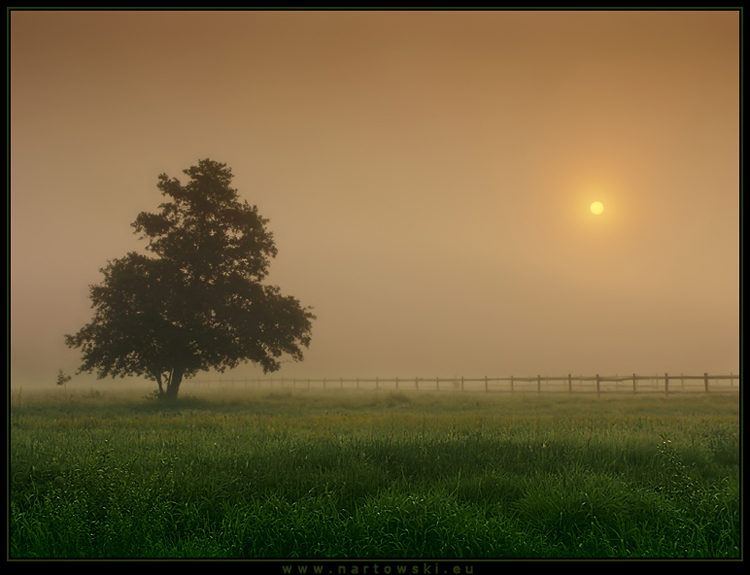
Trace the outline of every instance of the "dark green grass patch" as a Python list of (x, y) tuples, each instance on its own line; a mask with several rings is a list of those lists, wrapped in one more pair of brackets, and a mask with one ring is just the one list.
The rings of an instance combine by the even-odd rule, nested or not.
[(11, 406), (9, 557), (155, 557), (366, 558), (739, 557), (739, 429), (736, 398), (689, 397), (606, 400), (571, 398), (468, 398), (471, 394), (379, 393), (262, 393), (242, 397), (196, 398), (168, 407), (138, 398), (87, 397), (61, 402), (29, 401)]

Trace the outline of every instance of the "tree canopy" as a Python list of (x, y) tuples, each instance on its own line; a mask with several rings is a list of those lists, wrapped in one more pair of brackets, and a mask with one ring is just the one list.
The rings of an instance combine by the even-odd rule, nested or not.
[(89, 287), (94, 318), (75, 334), (65, 336), (67, 346), (82, 349), (83, 361), (78, 373), (96, 371), (99, 378), (132, 375), (144, 376), (157, 382), (159, 397), (176, 398), (182, 379), (212, 368), (221, 372), (245, 362), (259, 364), (265, 372), (279, 370), (283, 355), (302, 362), (304, 349), (310, 345), (313, 313), (293, 297), (283, 295), (278, 287), (262, 283), (277, 252), (272, 233), (266, 227), (268, 221), (260, 216), (256, 207), (240, 200), (236, 190), (230, 187), (233, 176), (227, 165), (207, 159), (184, 171), (191, 179), (185, 184), (164, 174), (159, 176), (158, 188), (168, 201), (160, 205), (158, 213), (140, 212), (132, 226), (147, 241), (146, 255), (134, 251), (102, 268), (103, 283)]

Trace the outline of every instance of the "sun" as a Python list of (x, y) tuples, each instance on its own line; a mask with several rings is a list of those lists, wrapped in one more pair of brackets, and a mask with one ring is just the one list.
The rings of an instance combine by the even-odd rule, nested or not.
[(597, 215), (601, 214), (604, 210), (604, 206), (601, 202), (597, 201), (596, 201), (591, 204), (590, 209), (590, 210), (593, 214)]

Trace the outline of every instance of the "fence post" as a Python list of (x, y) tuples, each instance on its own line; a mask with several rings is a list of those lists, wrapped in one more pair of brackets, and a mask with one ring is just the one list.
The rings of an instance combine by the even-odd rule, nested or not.
[(485, 390), (487, 393), (488, 389), (488, 378), (485, 374), (484, 380), (485, 378)]
[(538, 373), (537, 382), (537, 389), (538, 393), (541, 393), (541, 377)]
[(415, 377), (415, 388), (416, 390), (420, 389), (418, 387), (418, 377)]
[(597, 397), (601, 396), (600, 395), (600, 377), (598, 373), (596, 375), (596, 387)]
[(708, 393), (709, 391), (709, 382), (708, 373), (704, 372), (704, 382), (705, 392)]
[(510, 380), (510, 390), (512, 394), (514, 391), (514, 377), (515, 376), (511, 375)]
[(379, 389), (379, 380), (376, 376), (376, 390)]
[(669, 377), (667, 373), (666, 372), (664, 376), (665, 384), (665, 396), (668, 396), (669, 392), (668, 387)]
[(636, 375), (634, 372), (633, 377), (633, 393), (636, 394), (636, 383), (637, 377), (636, 379)]
[(440, 376), (436, 377), (436, 391), (439, 391), (439, 377)]
[(572, 393), (572, 377), (570, 373), (568, 375), (568, 383), (569, 393)]

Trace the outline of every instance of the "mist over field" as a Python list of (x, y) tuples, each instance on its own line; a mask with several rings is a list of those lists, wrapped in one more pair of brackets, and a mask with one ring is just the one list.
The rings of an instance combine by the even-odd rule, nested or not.
[(9, 39), (9, 559), (245, 559), (287, 573), (374, 573), (385, 558), (392, 573), (416, 560), (425, 575), (495, 572), (494, 559), (741, 559), (740, 184), (740, 10), (492, 10), (488, 11), (10, 10)]
[[(92, 317), (87, 287), (103, 280), (99, 271), (108, 261), (145, 248), (130, 226), (141, 211), (154, 211), (163, 199), (156, 187), (159, 173), (184, 179), (182, 171), (204, 157), (227, 164), (235, 174), (234, 187), (268, 222), (279, 250), (267, 281), (315, 309), (311, 344), (302, 363), (283, 363), (277, 378), (494, 377), (579, 374), (739, 374), (739, 11), (279, 11), (9, 11), (10, 110), (10, 380), (12, 389), (53, 386), (58, 369), (72, 375), (80, 364), (80, 352), (65, 347), (63, 335), (77, 331)], [(259, 368), (243, 364), (224, 378), (257, 378)], [(71, 389), (100, 388), (93, 376), (79, 375), (70, 382)], [(598, 215), (589, 209), (596, 200), (604, 207)], [(130, 385), (118, 379), (100, 386)]]

